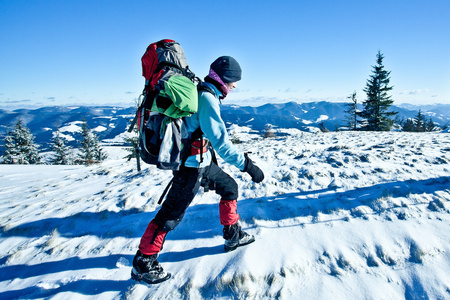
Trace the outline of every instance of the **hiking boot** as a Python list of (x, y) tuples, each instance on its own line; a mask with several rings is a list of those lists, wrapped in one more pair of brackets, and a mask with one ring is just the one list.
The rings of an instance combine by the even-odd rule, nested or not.
[(243, 246), (251, 243), (255, 241), (255, 240), (254, 236), (245, 232), (241, 230), (241, 226), (237, 223), (236, 224), (224, 226), (223, 232), (223, 236), (225, 240), (225, 244), (224, 246), (225, 252), (233, 251), (233, 250), (237, 249), (237, 247)]
[(171, 276), (171, 274), (164, 271), (163, 268), (157, 260), (157, 254), (149, 256), (143, 254), (138, 250), (133, 260), (133, 267), (131, 273), (131, 279), (138, 281), (143, 281), (149, 284), (157, 284), (169, 279)]

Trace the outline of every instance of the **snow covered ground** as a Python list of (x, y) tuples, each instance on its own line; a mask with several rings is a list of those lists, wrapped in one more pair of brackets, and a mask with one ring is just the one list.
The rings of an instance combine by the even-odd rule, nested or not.
[(305, 133), (293, 130), (286, 136), (264, 140), (248, 131), (236, 130), (233, 135), (246, 143), (237, 145), (244, 151), (252, 151), (251, 156), (264, 171), (267, 178), (261, 184), (252, 183), (249, 176), (226, 164), (221, 164), (238, 182), (240, 189), (238, 208), (243, 228), (257, 237), (256, 243), (224, 254), (218, 214), (218, 197), (212, 192), (199, 192), (180, 225), (169, 234), (159, 259), (167, 271), (173, 273), (173, 279), (152, 287), (130, 280), (131, 263), (143, 231), (158, 209), (157, 200), (172, 174), (146, 165), (140, 174), (136, 172), (135, 161), (128, 162), (122, 158), (126, 153), (120, 148), (110, 147), (108, 160), (96, 166), (0, 165), (0, 299), (38, 299), (42, 298), (63, 299), (180, 299), (436, 299), (450, 299), (450, 133), (377, 133), (355, 132)]

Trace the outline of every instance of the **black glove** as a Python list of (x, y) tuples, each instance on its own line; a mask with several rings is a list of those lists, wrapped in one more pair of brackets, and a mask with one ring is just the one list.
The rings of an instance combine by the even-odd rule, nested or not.
[(254, 164), (252, 160), (249, 158), (247, 153), (244, 154), (246, 160), (245, 167), (243, 171), (243, 172), (247, 172), (252, 178), (252, 181), (258, 183), (260, 183), (264, 178), (264, 174), (260, 168)]

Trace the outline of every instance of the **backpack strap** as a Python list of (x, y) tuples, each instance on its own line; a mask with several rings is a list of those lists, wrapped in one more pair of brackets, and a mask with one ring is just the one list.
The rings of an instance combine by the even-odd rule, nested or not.
[(214, 97), (218, 99), (220, 104), (222, 104), (222, 100), (221, 97), (217, 97), (217, 96), (213, 89), (206, 85), (201, 84), (199, 85), (198, 85), (197, 89), (200, 93), (200, 91), (205, 91), (211, 93)]
[(131, 133), (136, 125), (139, 113), (142, 109), (142, 108), (151, 109), (152, 106), (155, 98), (159, 91), (155, 90), (148, 90), (148, 80), (147, 83), (145, 87), (143, 92), (140, 97), (144, 96), (142, 101), (139, 105), (136, 111), (136, 113), (128, 129), (128, 132)]
[(215, 96), (216, 95), (213, 89), (210, 87), (206, 85), (202, 84), (200, 84), (199, 86), (198, 84), (197, 90), (200, 91), (205, 91), (210, 93)]
[(191, 137), (191, 141), (194, 141), (203, 136), (203, 132), (200, 127), (198, 128), (192, 133)]
[[(197, 86), (198, 91), (205, 91), (210, 93), (214, 96), (216, 97), (216, 95), (213, 89), (207, 85), (201, 84)], [(218, 164), (217, 160), (214, 149), (212, 152), (212, 160), (216, 165)], [(201, 161), (203, 161), (202, 156), (202, 152), (201, 155)], [(221, 101), (219, 98), (219, 102), (221, 103)], [(202, 143), (203, 145), (203, 141), (202, 139)]]
[[(188, 142), (187, 145), (191, 145), (195, 140), (200, 139), (201, 141), (201, 145), (203, 145), (203, 133), (200, 127), (199, 127), (192, 133), (191, 137)], [(186, 150), (182, 158), (181, 165), (179, 166), (184, 166), (185, 163), (187, 159), (190, 155), (190, 149)], [(204, 152), (200, 151), (200, 158), (201, 162), (199, 163), (203, 162), (203, 153)]]

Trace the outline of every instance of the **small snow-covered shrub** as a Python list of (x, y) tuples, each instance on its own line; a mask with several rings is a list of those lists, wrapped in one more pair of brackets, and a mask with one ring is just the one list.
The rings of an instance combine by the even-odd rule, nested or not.
[(447, 164), (448, 162), (448, 160), (444, 157), (446, 156), (441, 156), (443, 157), (437, 157), (431, 162), (434, 164)]
[(377, 257), (385, 264), (392, 266), (397, 264), (396, 260), (394, 259), (388, 254), (385, 251), (381, 246), (377, 246), (376, 253)]
[(381, 264), (380, 260), (376, 257), (372, 255), (369, 255), (366, 260), (367, 261), (367, 265), (370, 267), (379, 267)]
[(418, 243), (412, 242), (410, 246), (410, 259), (408, 259), (412, 262), (421, 264), (424, 260), (424, 258), (427, 254), (428, 253), (416, 244)]
[(362, 162), (367, 162), (368, 164), (371, 160), (369, 158), (370, 155), (368, 154), (364, 154), (359, 156), (359, 160)]
[(341, 158), (336, 154), (332, 154), (327, 157), (327, 163), (331, 165), (332, 167), (337, 168), (343, 166), (344, 164)]
[(361, 205), (356, 207), (352, 209), (351, 210), (351, 215), (355, 217), (361, 217), (368, 214), (373, 214), (373, 211), (369, 206)]
[(338, 151), (346, 149), (350, 149), (350, 147), (346, 145), (337, 145), (335, 146), (329, 147), (329, 148), (325, 150), (327, 151)]
[(432, 211), (438, 211), (445, 210), (445, 206), (443, 201), (440, 199), (436, 199), (432, 201), (431, 201), (428, 206), (427, 208)]

